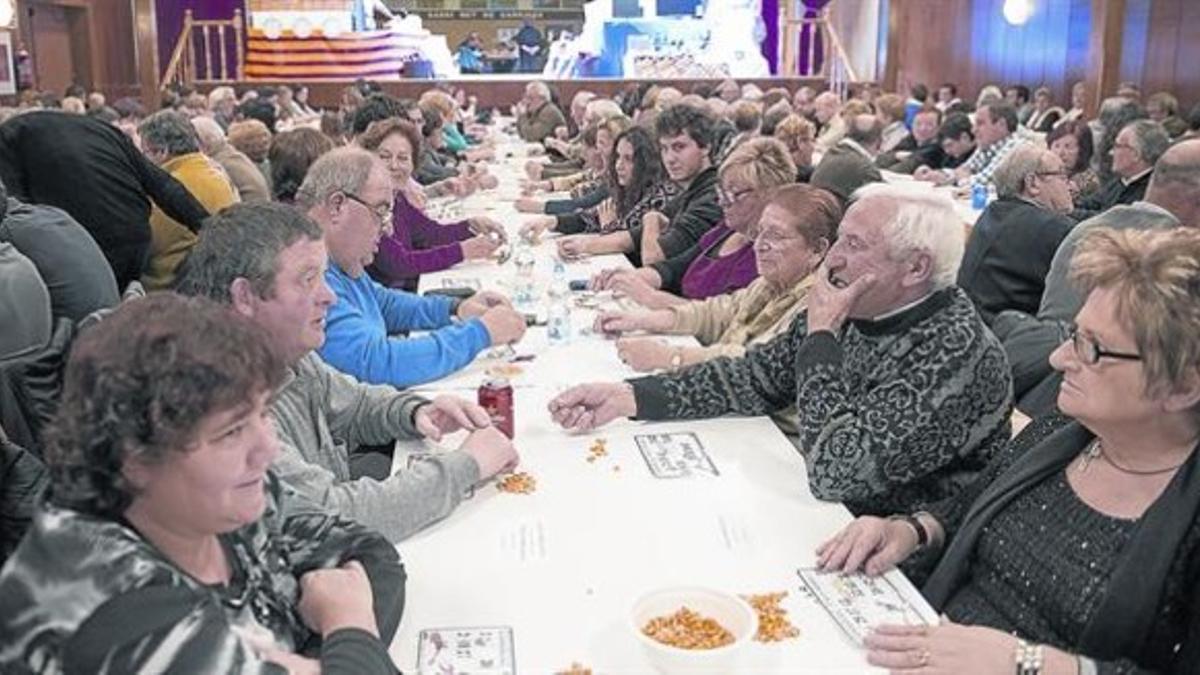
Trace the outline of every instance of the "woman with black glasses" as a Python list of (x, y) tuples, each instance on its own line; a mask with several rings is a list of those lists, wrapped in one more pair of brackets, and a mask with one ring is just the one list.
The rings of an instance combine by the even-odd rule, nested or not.
[(1086, 236), (1073, 260), (1072, 275), (1087, 296), (1071, 336), (1051, 356), (1051, 364), (1064, 375), (1057, 402), (1064, 417), (1038, 419), (999, 456), (971, 489), (916, 514), (858, 519), (817, 551), (824, 568), (878, 574), (924, 548), (939, 552), (939, 561), (922, 592), (949, 620), (936, 627), (881, 627), (867, 641), (870, 662), (903, 673), (1083, 673), (1195, 673), (1200, 654), (1200, 452), (1200, 234), (1190, 228), (1144, 231), (1099, 228)]

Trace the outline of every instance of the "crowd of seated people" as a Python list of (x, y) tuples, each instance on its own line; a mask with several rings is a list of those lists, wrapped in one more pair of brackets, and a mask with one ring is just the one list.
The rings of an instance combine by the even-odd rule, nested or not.
[[(769, 414), (803, 455), (811, 493), (860, 517), (815, 552), (823, 568), (878, 574), (900, 564), (947, 620), (935, 628), (880, 628), (865, 643), (869, 662), (902, 672), (1011, 672), (1015, 657), (1038, 662), (1044, 673), (1188, 673), (1200, 659), (1198, 447), (1200, 426), (1200, 106), (1187, 112), (1174, 95), (1123, 83), (1093, 111), (1083, 82), (1064, 92), (1014, 83), (963, 93), (953, 82), (889, 93), (872, 84), (851, 93), (722, 82), (685, 90), (662, 84), (630, 84), (613, 96), (580, 89), (567, 102), (548, 82), (530, 82), (510, 111), (482, 109), (463, 91), (436, 84), (414, 99), (395, 98), (375, 82), (354, 82), (329, 111), (311, 107), (305, 87), (168, 89), (158, 112), (73, 88), (67, 97), (23, 95), (21, 108), (0, 110), (0, 620), (0, 670), (395, 672), (387, 648), (403, 616), (405, 572), (393, 546), (452, 514), (476, 486), (518, 466), (518, 447), (475, 402), (405, 391), (461, 372), (487, 351), (523, 340), (528, 318), (501, 292), (419, 296), (420, 276), (464, 264), (495, 265), (508, 240), (549, 238), (562, 259), (623, 253), (630, 266), (598, 268), (588, 287), (618, 294), (629, 307), (600, 313), (592, 327), (639, 376), (623, 382), (575, 383), (550, 400), (544, 421), (585, 432), (619, 419), (666, 420)], [(497, 187), (497, 117), (528, 149), (515, 223), (480, 215), (444, 218), (438, 205)], [(456, 445), (393, 469), (392, 442), (451, 435)], [(978, 189), (995, 194), (971, 225), (955, 203)], [(1034, 420), (1014, 439), (1014, 409)], [(683, 346), (658, 335), (692, 335), (699, 345)]]

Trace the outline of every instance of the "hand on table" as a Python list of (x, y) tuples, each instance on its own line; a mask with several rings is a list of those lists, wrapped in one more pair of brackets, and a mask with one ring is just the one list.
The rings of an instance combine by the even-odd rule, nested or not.
[(819, 546), (816, 552), (818, 557), (818, 567), (823, 570), (849, 573), (861, 570), (870, 576), (876, 576), (890, 570), (913, 554), (918, 549), (918, 536), (912, 525), (900, 520), (892, 520), (871, 516), (864, 516), (856, 519), (831, 538)]
[(276, 664), (283, 667), (289, 675), (321, 675), (321, 669), (319, 661), (275, 648), (265, 648), (256, 650), (261, 659), (267, 662)]
[(489, 309), (479, 316), (489, 334), (491, 346), (498, 346), (517, 342), (522, 338), (526, 330), (526, 323), (524, 317), (509, 306), (497, 306)]
[(529, 197), (522, 197), (515, 200), (514, 206), (517, 211), (523, 213), (544, 213), (545, 205), (545, 201)]
[(480, 190), (488, 190), (498, 188), (499, 181), (497, 177), (489, 173), (483, 173), (472, 178)]
[(303, 574), (299, 579), (300, 593), (297, 611), (307, 626), (319, 635), (326, 637), (340, 628), (358, 628), (378, 637), (378, 630), (373, 609), (373, 596), (366, 572), (359, 561), (351, 560), (337, 568), (316, 569)]
[(461, 429), (476, 430), (491, 426), (491, 420), (487, 412), (475, 403), (456, 397), (444, 395), (434, 398), (430, 403), (420, 406), (414, 417), (414, 422), (417, 429), (424, 437), (435, 442), (440, 441), (444, 433), (452, 433)]
[(574, 235), (560, 238), (557, 242), (557, 251), (560, 257), (566, 260), (576, 260), (586, 256), (590, 253), (588, 246), (589, 241), (593, 238), (593, 235)]
[[(877, 627), (865, 638), (864, 645), (867, 649), (867, 660), (872, 665), (889, 669), (894, 674), (911, 673), (915, 675), (1011, 675), (1014, 671), (1014, 657), (1017, 646), (1017, 637), (992, 628), (967, 626), (946, 622), (937, 626), (923, 626), (886, 625)], [(1055, 657), (1048, 649), (1045, 673), (1064, 672), (1050, 668), (1050, 661)]]
[(544, 169), (544, 163), (534, 160), (526, 161), (524, 168), (525, 172), (529, 179), (534, 180), (541, 180)]
[(670, 329), (673, 323), (673, 314), (668, 311), (606, 311), (598, 314), (593, 325), (594, 332), (612, 335), (639, 330), (656, 331), (665, 331)]
[(662, 302), (659, 296), (667, 294), (654, 288), (644, 275), (639, 273), (643, 270), (627, 270), (615, 274), (608, 282), (606, 287), (614, 292), (629, 298), (637, 303), (650, 309), (663, 309), (670, 304), (666, 302)]
[(557, 221), (553, 216), (537, 216), (524, 223), (520, 229), (520, 236), (527, 241), (535, 243), (542, 233), (556, 225)]
[(481, 234), (462, 241), (459, 243), (463, 256), (464, 260), (472, 260), (485, 259), (491, 257), (502, 244), (502, 240), (486, 235)]
[(461, 320), (482, 315), (492, 308), (499, 307), (512, 308), (510, 300), (505, 296), (494, 291), (484, 290), (476, 293), (458, 305), (457, 315)]
[(549, 404), (548, 408), (554, 421), (564, 428), (574, 431), (587, 431), (604, 425), (620, 417), (629, 417), (637, 414), (636, 403), (631, 386), (626, 383), (600, 383), (579, 385), (571, 388), (554, 398)]
[(830, 271), (826, 264), (822, 264), (815, 273), (817, 278), (808, 297), (807, 320), (807, 331), (809, 335), (822, 330), (838, 333), (860, 297), (875, 284), (876, 278), (869, 272), (851, 281), (841, 278), (835, 271), (834, 276), (841, 287), (835, 286), (835, 282), (830, 280)]
[(467, 196), (473, 192), (474, 186), (470, 180), (464, 177), (454, 177), (446, 180), (445, 182), (451, 193), (457, 197), (463, 197)]
[(487, 216), (475, 216), (468, 219), (468, 223), (471, 231), (477, 234), (485, 234), (496, 240), (498, 244), (507, 242), (507, 233), (502, 224), (494, 219)]
[(473, 457), (479, 466), (481, 481), (489, 479), (502, 471), (510, 469), (516, 466), (519, 460), (517, 451), (511, 440), (495, 427), (490, 425), (490, 420), (488, 426), (482, 427), (472, 432), (464, 441), (459, 449)]
[(616, 203), (614, 199), (610, 197), (601, 202), (597, 207), (597, 218), (602, 230), (605, 230), (613, 224), (617, 219), (617, 212)]
[(622, 362), (639, 372), (646, 372), (669, 367), (672, 355), (676, 349), (660, 339), (644, 337), (640, 338), (623, 338), (618, 340), (616, 345), (618, 357)]

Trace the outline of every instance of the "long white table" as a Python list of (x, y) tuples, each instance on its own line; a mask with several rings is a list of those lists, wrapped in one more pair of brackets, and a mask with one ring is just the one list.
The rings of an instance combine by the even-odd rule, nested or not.
[[(841, 505), (817, 501), (808, 489), (803, 458), (768, 418), (733, 418), (665, 423), (618, 422), (591, 433), (572, 435), (555, 426), (546, 410), (549, 400), (569, 386), (587, 381), (615, 381), (635, 374), (618, 360), (612, 342), (587, 330), (595, 312), (573, 308), (574, 337), (566, 344), (550, 345), (544, 328), (531, 328), (514, 350), (517, 355), (533, 355), (514, 376), (516, 445), (521, 454), (520, 469), (538, 481), (533, 494), (500, 493), (494, 485), (483, 486), (449, 518), (397, 546), (410, 574), (404, 620), (390, 651), (400, 668), (417, 672), (418, 634), (425, 629), (502, 626), (513, 630), (517, 673), (551, 674), (578, 662), (596, 673), (652, 673), (629, 626), (630, 609), (640, 594), (666, 586), (701, 585), (741, 594), (789, 591), (783, 604), (801, 635), (776, 644), (751, 643), (736, 672), (828, 674), (875, 673), (861, 652), (798, 581), (797, 567), (813, 565), (815, 547), (851, 520)], [(711, 459), (712, 469), (681, 478), (655, 478), (638, 448), (636, 436), (691, 432)], [(423, 290), (477, 281), (482, 288), (510, 291), (516, 268), (511, 263), (473, 262), (421, 278)], [(489, 367), (507, 359), (487, 354), (459, 373), (416, 390), (429, 395), (454, 393), (471, 399)], [(486, 213), (500, 220), (514, 237), (525, 218), (492, 194), (464, 199), (465, 214)], [(622, 256), (606, 256), (567, 264), (567, 278), (576, 279), (608, 266), (628, 266)], [(496, 167), (502, 184), (494, 193), (512, 196), (523, 161), (518, 154)], [(536, 277), (544, 289), (553, 265), (553, 242), (545, 241), (537, 249)], [(431, 451), (429, 443), (399, 443), (396, 466), (403, 467), (408, 453)], [(607, 454), (589, 463), (589, 447), (604, 438)], [(893, 571), (891, 580), (916, 595), (902, 575)], [(450, 437), (442, 445), (453, 447), (459, 439)]]

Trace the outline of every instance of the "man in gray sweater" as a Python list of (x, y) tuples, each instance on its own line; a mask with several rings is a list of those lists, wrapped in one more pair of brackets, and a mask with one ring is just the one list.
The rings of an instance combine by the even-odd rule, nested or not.
[[(273, 404), (282, 450), (273, 470), (287, 483), (307, 497), (376, 530), (397, 542), (449, 514), (477, 483), (516, 463), (517, 453), (509, 440), (492, 426), (487, 413), (473, 403), (447, 396), (430, 400), (386, 386), (368, 386), (327, 366), (313, 351), (324, 341), (324, 316), (335, 297), (324, 281), (327, 255), (321, 229), (306, 216), (285, 204), (237, 204), (212, 217), (182, 270), (178, 290), (184, 294), (208, 296), (257, 321), (291, 365), (291, 376)], [(414, 457), (408, 468), (383, 480), (351, 476), (350, 456), (360, 445), (389, 443), (397, 438), (425, 437), (435, 441), (460, 428), (471, 432), (458, 450)]]

